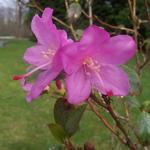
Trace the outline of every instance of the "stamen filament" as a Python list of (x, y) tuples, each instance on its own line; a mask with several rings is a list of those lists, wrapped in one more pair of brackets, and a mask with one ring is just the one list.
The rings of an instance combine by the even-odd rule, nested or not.
[(51, 63), (52, 62), (48, 62), (48, 63), (43, 64), (35, 68), (29, 72), (25, 74), (18, 76), (15, 75), (13, 78), (13, 80), (19, 80), (28, 76), (29, 76), (40, 69), (45, 67)]

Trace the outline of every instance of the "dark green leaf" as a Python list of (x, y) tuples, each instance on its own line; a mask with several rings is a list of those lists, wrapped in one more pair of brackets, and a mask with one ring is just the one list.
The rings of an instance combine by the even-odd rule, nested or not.
[(83, 114), (84, 111), (86, 107), (86, 105), (81, 105), (83, 106), (79, 106), (79, 107), (74, 109), (70, 114), (65, 126), (65, 128), (69, 135), (71, 136), (77, 131), (79, 127), (79, 123)]
[(68, 120), (70, 113), (74, 108), (74, 106), (69, 104), (68, 104), (66, 100), (62, 98), (61, 98), (57, 100), (54, 107), (54, 118), (56, 122), (57, 123), (64, 127), (66, 123), (67, 119)]
[(66, 138), (68, 137), (63, 128), (58, 124), (57, 124), (52, 123), (48, 125), (49, 128), (52, 134), (58, 142), (59, 142), (63, 143)]
[(135, 70), (132, 69), (127, 66), (124, 65), (123, 67), (126, 72), (128, 75), (131, 86), (130, 93), (132, 95), (139, 95), (141, 92), (141, 84), (140, 79), (138, 75), (135, 71)]
[(146, 142), (144, 141), (149, 142), (150, 142), (150, 114), (146, 112), (142, 112), (142, 113), (139, 118), (138, 124), (138, 128), (139, 134), (142, 140), (142, 141)]
[(140, 107), (140, 103), (139, 102), (135, 96), (127, 96), (123, 98), (125, 101), (125, 103), (126, 101), (129, 106), (130, 107), (135, 108), (139, 108)]
[(84, 111), (86, 107), (86, 105), (84, 105), (76, 107), (72, 105), (68, 104), (68, 103), (65, 99), (61, 99), (61, 98), (57, 100), (54, 107), (54, 116), (56, 123), (60, 124), (68, 135), (71, 136), (76, 132), (79, 126), (79, 123)]

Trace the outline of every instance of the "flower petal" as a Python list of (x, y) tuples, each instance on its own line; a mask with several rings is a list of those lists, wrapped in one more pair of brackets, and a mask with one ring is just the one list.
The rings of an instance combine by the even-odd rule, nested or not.
[(91, 86), (90, 81), (84, 73), (85, 72), (81, 69), (80, 68), (77, 72), (70, 75), (68, 75), (66, 76), (66, 80), (67, 96), (68, 102), (72, 104), (78, 104), (84, 101), (89, 97), (91, 90)]
[(97, 89), (103, 94), (107, 94), (111, 92), (113, 95), (120, 96), (126, 96), (128, 94), (130, 87), (128, 77), (126, 73), (120, 68), (113, 65), (110, 65), (102, 64), (100, 68), (100, 73), (97, 73), (93, 74), (92, 79), (93, 86)]
[(63, 64), (64, 69), (66, 73), (70, 74), (77, 71), (82, 64), (82, 59), (84, 56), (82, 55), (82, 51), (81, 53), (79, 46), (78, 48), (78, 43), (71, 43), (73, 44), (69, 44), (63, 48), (61, 52), (61, 56)]
[(51, 25), (49, 24), (53, 21), (46, 22), (45, 20), (46, 16), (45, 15), (44, 20), (37, 15), (36, 14), (33, 18), (31, 25), (32, 30), (36, 37), (38, 41), (38, 43), (46, 46), (53, 50), (57, 50), (59, 48), (60, 44), (60, 36), (58, 30), (56, 30), (56, 28), (52, 23)]
[(22, 80), (21, 78), (21, 82), (22, 88), (26, 91), (30, 91), (33, 85), (32, 83), (28, 83), (24, 77)]
[(98, 62), (105, 63), (114, 64), (118, 65), (126, 63), (135, 53), (136, 51), (136, 46), (135, 42), (131, 36), (125, 35), (117, 35), (119, 36), (115, 36), (107, 40), (103, 43), (99, 49), (99, 54), (98, 52), (95, 56), (95, 58), (100, 61)]
[(110, 38), (108, 37), (110, 37), (108, 32), (101, 28), (95, 25), (92, 25), (90, 26), (86, 29), (85, 30), (82, 37), (80, 41), (82, 45), (83, 44), (84, 44), (88, 46), (92, 44), (95, 45), (95, 44), (98, 45), (105, 41), (106, 40)]
[(47, 86), (49, 85), (51, 81), (55, 79), (60, 72), (53, 72), (53, 70), (51, 69), (44, 71), (41, 73), (39, 75), (32, 87), (30, 91), (27, 96), (27, 100), (30, 102), (34, 99), (35, 99), (43, 92), (46, 87)]
[(48, 22), (52, 24), (52, 19), (53, 9), (49, 8), (45, 8), (42, 15), (42, 20), (46, 22)]
[(27, 49), (24, 55), (24, 60), (28, 62), (28, 63), (33, 65), (35, 66), (39, 66), (49, 61), (50, 61), (51, 58), (49, 57), (44, 57), (44, 52), (45, 52), (49, 49), (46, 47), (41, 45), (37, 45), (32, 47)]
[(59, 30), (59, 32), (61, 39), (61, 46), (66, 46), (64, 45), (73, 43), (73, 40), (72, 39), (68, 39), (67, 34), (64, 30)]

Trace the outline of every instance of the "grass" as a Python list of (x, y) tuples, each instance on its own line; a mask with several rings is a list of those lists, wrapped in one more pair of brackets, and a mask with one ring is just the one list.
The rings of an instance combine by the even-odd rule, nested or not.
[[(34, 44), (27, 40), (13, 40), (0, 49), (0, 110), (0, 150), (47, 150), (51, 147), (59, 145), (48, 130), (47, 125), (48, 123), (53, 122), (53, 106), (56, 98), (51, 95), (51, 96), (44, 95), (39, 98), (41, 99), (36, 100), (29, 104), (25, 100), (25, 94), (21, 88), (20, 83), (12, 80), (12, 76), (15, 74), (20, 74), (24, 72), (26, 65), (22, 59), (23, 54), (26, 48)], [(73, 141), (78, 144), (83, 144), (86, 140), (93, 142), (97, 145), (98, 149), (109, 149), (112, 141), (111, 135), (103, 126), (95, 116), (88, 110), (84, 115), (84, 116), (81, 122), (81, 127), (77, 134), (73, 137)], [(139, 97), (139, 101), (150, 100), (149, 94), (150, 84), (150, 72), (148, 67), (144, 71), (142, 78), (142, 83), (144, 87), (142, 95)]]

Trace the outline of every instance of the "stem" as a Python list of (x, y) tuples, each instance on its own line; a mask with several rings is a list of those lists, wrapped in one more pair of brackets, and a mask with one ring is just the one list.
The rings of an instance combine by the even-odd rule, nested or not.
[(132, 143), (132, 142), (125, 130), (121, 123), (119, 121), (117, 116), (113, 110), (110, 104), (110, 98), (107, 96), (104, 95), (102, 96), (104, 100), (107, 105), (107, 109), (109, 112), (114, 121), (115, 121), (116, 125), (121, 131), (125, 137), (126, 140), (125, 145), (126, 145), (132, 150), (136, 150), (137, 149), (134, 143)]
[(92, 12), (92, 1), (94, 0), (87, 0), (88, 6), (89, 19), (89, 24), (92, 25), (93, 23), (93, 18), (92, 15), (93, 17)]
[(134, 38), (136, 43), (137, 49), (137, 51), (136, 56), (135, 54), (136, 58), (135, 56), (136, 60), (136, 65), (137, 73), (140, 74), (140, 68), (139, 70), (140, 62), (137, 52), (138, 53), (138, 47), (139, 49), (138, 40), (138, 29), (140, 25), (139, 23), (139, 19), (136, 14), (136, 0), (128, 0), (128, 3), (131, 15), (133, 27), (134, 33)]
[(148, 6), (148, 1), (146, 0), (144, 0), (144, 4), (146, 9), (146, 14), (148, 19), (149, 25), (150, 23), (150, 14)]
[(116, 136), (117, 136), (117, 137), (123, 144), (125, 142), (118, 134), (114, 129), (107, 121), (96, 109), (94, 105), (91, 100), (88, 100), (88, 103), (91, 109), (101, 121), (102, 121), (106, 128), (108, 128), (111, 132), (113, 134)]
[(108, 106), (104, 104), (102, 100), (98, 100), (94, 94), (91, 94), (90, 96), (94, 101), (95, 102), (99, 105), (106, 109), (107, 107)]
[(65, 139), (64, 144), (67, 150), (76, 150), (76, 149), (72, 143), (69, 139)]
[[(98, 16), (94, 15), (91, 17), (101, 24), (105, 26), (111, 28), (109, 29), (123, 30), (124, 30), (128, 32), (134, 33), (134, 30), (129, 28), (116, 26), (109, 24), (100, 19)], [(83, 15), (89, 19), (90, 18), (91, 18), (83, 9), (82, 11)]]
[[(78, 40), (77, 36), (72, 23), (69, 23), (69, 27), (75, 40)], [(67, 13), (68, 13), (69, 9), (69, 5), (67, 0), (65, 0), (65, 5)]]

